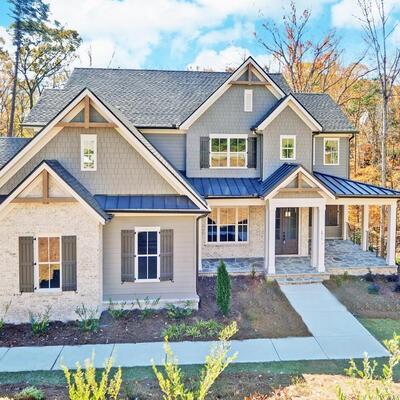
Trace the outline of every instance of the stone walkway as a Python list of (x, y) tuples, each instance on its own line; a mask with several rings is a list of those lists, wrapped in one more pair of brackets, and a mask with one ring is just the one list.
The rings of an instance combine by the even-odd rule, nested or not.
[[(308, 327), (313, 336), (309, 337), (294, 337), (278, 339), (252, 339), (232, 342), (231, 354), (238, 352), (237, 363), (339, 359), (362, 358), (366, 351), (370, 357), (380, 357), (387, 356), (386, 350), (345, 308), (323, 285), (317, 284), (282, 286), (282, 290)], [(165, 358), (162, 341), (153, 343), (117, 344), (29, 347), (0, 348), (0, 372), (15, 372), (45, 370), (59, 370), (63, 364), (74, 369), (77, 361), (83, 364), (85, 359), (90, 359), (95, 353), (95, 367), (102, 367), (109, 357), (113, 358), (115, 366), (130, 367), (151, 365), (153, 359), (156, 364), (162, 364)], [(181, 365), (198, 364), (204, 363), (205, 357), (216, 342), (180, 342), (170, 344)]]

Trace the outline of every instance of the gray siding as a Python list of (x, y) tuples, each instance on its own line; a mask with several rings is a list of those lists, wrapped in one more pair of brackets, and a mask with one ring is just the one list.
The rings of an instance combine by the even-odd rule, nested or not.
[[(146, 295), (159, 297), (163, 299), (196, 296), (196, 225), (194, 216), (175, 217), (171, 216), (158, 217), (114, 217), (111, 222), (104, 227), (104, 256), (103, 269), (104, 299), (108, 301), (109, 297), (116, 299), (120, 296), (128, 296), (132, 299)], [(121, 285), (121, 230), (128, 230), (143, 226), (158, 227), (162, 229), (174, 229), (174, 276), (173, 281), (169, 281), (153, 283), (136, 283), (126, 282)]]
[[(260, 167), (251, 169), (200, 169), (200, 137), (212, 134), (232, 134), (251, 133), (251, 128), (255, 126), (265, 114), (268, 109), (277, 101), (276, 97), (266, 88), (255, 86), (233, 86), (225, 92), (223, 96), (214, 103), (192, 126), (187, 133), (187, 152), (186, 157), (187, 175), (190, 177), (260, 177)], [(244, 112), (244, 90), (249, 88), (253, 89), (253, 112)]]
[(186, 135), (182, 134), (145, 134), (145, 136), (154, 147), (178, 170), (182, 171), (186, 170)]
[(285, 161), (280, 160), (280, 135), (296, 135), (296, 160), (288, 162), (298, 163), (302, 164), (306, 169), (311, 170), (312, 158), (312, 131), (296, 114), (292, 109), (287, 108), (279, 114), (263, 132), (263, 178), (265, 179), (284, 163)]
[[(335, 176), (348, 178), (349, 164), (349, 138), (340, 138), (339, 163), (340, 164), (336, 166), (328, 165), (324, 165), (323, 159), (324, 155), (324, 151), (323, 146), (324, 138), (320, 137), (315, 137), (315, 163), (313, 167), (314, 171), (330, 174)], [(334, 136), (332, 134), (332, 139)]]
[[(57, 135), (0, 189), (0, 194), (7, 194), (31, 171), (44, 159), (56, 159), (90, 191), (94, 194), (172, 194), (176, 193), (173, 189), (145, 159), (114, 129), (93, 129), (89, 130), (69, 128), (65, 128)], [(97, 171), (81, 171), (80, 158), (80, 133), (92, 133), (97, 134), (98, 155), (97, 160)]]

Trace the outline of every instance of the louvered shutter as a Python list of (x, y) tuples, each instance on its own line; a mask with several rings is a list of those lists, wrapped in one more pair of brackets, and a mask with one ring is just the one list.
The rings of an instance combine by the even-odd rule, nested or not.
[(34, 237), (19, 237), (19, 274), (20, 292), (34, 292)]
[(135, 230), (122, 230), (121, 233), (121, 282), (135, 282)]
[(173, 266), (174, 260), (173, 256), (174, 240), (174, 233), (172, 229), (165, 230), (161, 230), (160, 233), (160, 280), (163, 281), (173, 280)]
[(77, 240), (76, 236), (63, 236), (62, 239), (62, 291), (77, 291)]
[(249, 139), (248, 137), (247, 150), (248, 151), (247, 158), (247, 167), (250, 168), (256, 168), (257, 166), (257, 138), (255, 137), (250, 137)]
[(200, 168), (209, 168), (210, 166), (209, 160), (210, 142), (210, 138), (208, 137), (200, 137)]

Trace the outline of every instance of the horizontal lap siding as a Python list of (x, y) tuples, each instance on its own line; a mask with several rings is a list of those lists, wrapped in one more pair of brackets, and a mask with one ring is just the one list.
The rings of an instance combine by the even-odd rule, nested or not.
[[(103, 280), (104, 284), (104, 298), (106, 299), (115, 295), (131, 295), (134, 301), (135, 296), (145, 295), (158, 296), (180, 294), (196, 295), (196, 251), (195, 228), (195, 217), (149, 217), (114, 217), (112, 221), (104, 227), (104, 260), (103, 264), (104, 272)], [(136, 227), (159, 227), (162, 229), (174, 229), (174, 277), (173, 282), (169, 281), (153, 283), (136, 283), (126, 282), (121, 285), (121, 230), (128, 230), (133, 229)]]

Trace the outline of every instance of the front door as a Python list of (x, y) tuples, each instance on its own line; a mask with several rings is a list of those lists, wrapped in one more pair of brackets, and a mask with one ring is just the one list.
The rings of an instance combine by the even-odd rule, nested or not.
[(276, 215), (275, 252), (277, 255), (296, 254), (298, 253), (298, 208), (276, 208)]

